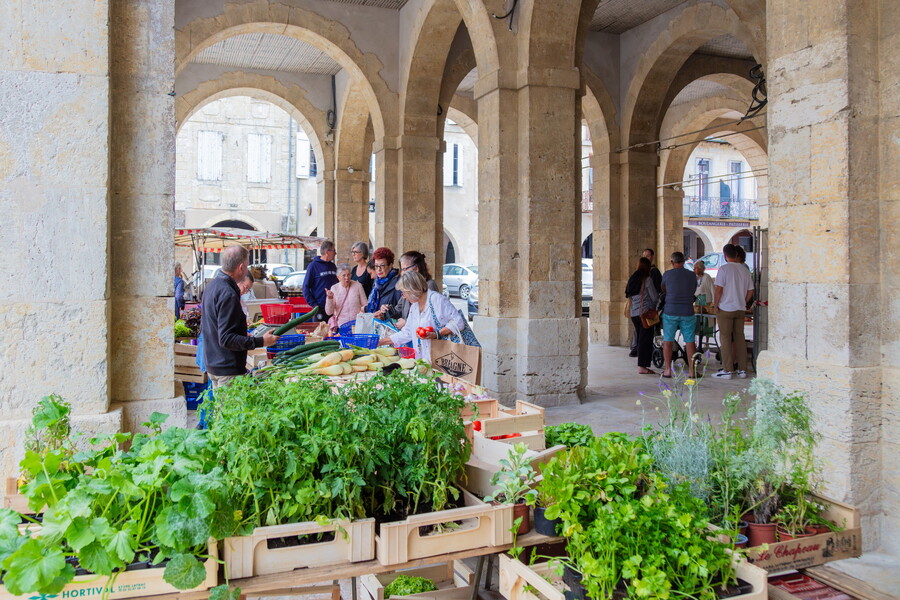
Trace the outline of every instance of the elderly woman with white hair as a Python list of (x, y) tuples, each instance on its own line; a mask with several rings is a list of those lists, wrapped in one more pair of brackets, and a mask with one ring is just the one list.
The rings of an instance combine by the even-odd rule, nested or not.
[(355, 319), (357, 314), (364, 311), (367, 301), (363, 287), (360, 282), (352, 280), (352, 268), (349, 264), (343, 263), (336, 267), (338, 282), (325, 292), (327, 297), (325, 308), (326, 313), (331, 315), (328, 324), (332, 331), (336, 331), (340, 326)]
[(410, 271), (402, 275), (396, 287), (410, 304), (408, 317), (404, 326), (400, 331), (379, 341), (383, 345), (389, 344), (398, 347), (412, 341), (416, 350), (416, 358), (431, 361), (430, 349), (432, 340), (438, 339), (460, 334), (466, 327), (467, 323), (458, 309), (443, 295), (428, 288), (427, 281), (420, 272)]

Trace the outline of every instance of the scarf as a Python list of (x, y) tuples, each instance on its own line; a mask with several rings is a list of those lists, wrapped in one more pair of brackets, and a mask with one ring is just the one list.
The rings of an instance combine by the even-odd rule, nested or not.
[(386, 277), (382, 278), (376, 278), (370, 297), (369, 301), (366, 307), (366, 312), (372, 313), (377, 311), (381, 305), (381, 297), (382, 289), (395, 277), (397, 273), (396, 269), (392, 269)]

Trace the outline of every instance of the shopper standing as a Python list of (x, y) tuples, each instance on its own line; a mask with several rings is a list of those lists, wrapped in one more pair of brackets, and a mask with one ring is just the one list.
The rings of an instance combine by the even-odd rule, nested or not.
[[(727, 262), (718, 270), (715, 282), (715, 291), (714, 306), (717, 310), (717, 317), (720, 335), (720, 344), (723, 368), (713, 375), (718, 378), (729, 379), (735, 376), (746, 379), (747, 353), (744, 325), (746, 306), (754, 295), (754, 284), (748, 268), (739, 262), (738, 253), (734, 245), (728, 244), (723, 247), (723, 253)], [(732, 370), (737, 362), (737, 372)]]
[(249, 252), (241, 246), (229, 246), (222, 254), (222, 267), (206, 287), (203, 296), (201, 326), (205, 364), (214, 389), (229, 385), (234, 378), (246, 373), (247, 350), (274, 345), (280, 337), (268, 333), (261, 337), (247, 336), (247, 321), (241, 306), (238, 282), (245, 282), (249, 269)]
[(359, 282), (362, 286), (367, 298), (370, 293), (374, 283), (374, 272), (369, 262), (369, 246), (364, 242), (360, 241), (352, 245), (351, 252), (351, 258), (354, 266), (351, 272), (351, 280)]
[[(410, 251), (403, 254), (399, 259), (400, 265), (400, 275), (410, 272), (419, 272), (425, 279), (429, 290), (436, 292), (440, 291), (428, 268), (425, 255), (417, 251)], [(403, 295), (398, 302), (398, 309), (400, 316), (397, 322), (398, 328), (402, 328), (405, 324), (410, 308), (410, 302)]]
[(377, 319), (399, 318), (398, 304), (401, 297), (401, 291), (396, 287), (400, 277), (398, 270), (394, 268), (395, 255), (389, 248), (383, 247), (375, 250), (373, 254), (373, 264), (376, 276), (372, 290), (369, 296), (365, 312), (373, 313)]
[(695, 292), (697, 288), (696, 275), (683, 267), (685, 259), (683, 252), (673, 252), (670, 258), (671, 268), (662, 275), (662, 291), (665, 295), (665, 305), (662, 317), (663, 327), (663, 353), (665, 365), (663, 377), (668, 378), (672, 377), (672, 362), (673, 346), (677, 332), (681, 330), (688, 361), (688, 372), (690, 377), (695, 377), (693, 357), (696, 351), (695, 337), (696, 319), (693, 308)]
[(327, 239), (321, 244), (320, 253), (308, 266), (302, 288), (303, 295), (310, 307), (318, 307), (318, 311), (313, 320), (318, 321), (327, 321), (326, 303), (327, 299), (326, 291), (338, 282), (336, 267), (333, 261), (336, 255), (334, 243)]
[(641, 257), (636, 270), (630, 277), (626, 286), (626, 294), (631, 301), (630, 315), (638, 341), (637, 354), (638, 374), (656, 374), (649, 368), (651, 364), (653, 338), (655, 327), (644, 328), (641, 319), (641, 314), (656, 307), (659, 296), (657, 289), (650, 274), (651, 268), (651, 262), (645, 257)]

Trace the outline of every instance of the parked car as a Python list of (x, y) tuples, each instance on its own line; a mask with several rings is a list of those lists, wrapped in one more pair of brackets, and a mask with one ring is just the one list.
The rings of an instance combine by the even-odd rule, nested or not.
[[(703, 256), (698, 259), (704, 262), (706, 266), (705, 272), (715, 279), (718, 269), (726, 263), (726, 262), (723, 252), (715, 252)], [(746, 258), (746, 263), (752, 273), (753, 269), (754, 252), (748, 252)], [(694, 261), (692, 261), (690, 267), (686, 263), (684, 268), (693, 268)]]
[(467, 310), (468, 320), (471, 321), (473, 320), (474, 316), (478, 314), (478, 285), (477, 281), (470, 291), (467, 298)]
[(306, 270), (301, 271), (293, 271), (281, 280), (281, 287), (295, 291), (302, 290), (302, 286), (306, 276)]
[(589, 316), (590, 305), (592, 301), (593, 291), (593, 267), (591, 259), (582, 259), (582, 316)]
[(463, 299), (467, 299), (472, 287), (477, 284), (478, 278), (478, 266), (466, 265), (452, 263), (443, 265), (443, 280), (446, 284), (450, 295), (457, 295)]
[(273, 276), (276, 280), (281, 281), (290, 275), (296, 272), (293, 266), (282, 263), (262, 263), (258, 265), (266, 269), (267, 277), (272, 278)]

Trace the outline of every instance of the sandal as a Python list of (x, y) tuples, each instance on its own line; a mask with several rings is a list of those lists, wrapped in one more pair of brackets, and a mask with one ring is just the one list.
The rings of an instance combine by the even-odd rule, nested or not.
[(638, 371), (638, 374), (658, 374), (654, 371), (649, 369), (645, 371)]
[(672, 378), (672, 376), (671, 374), (667, 375), (666, 374), (662, 374), (661, 377), (666, 378)]

